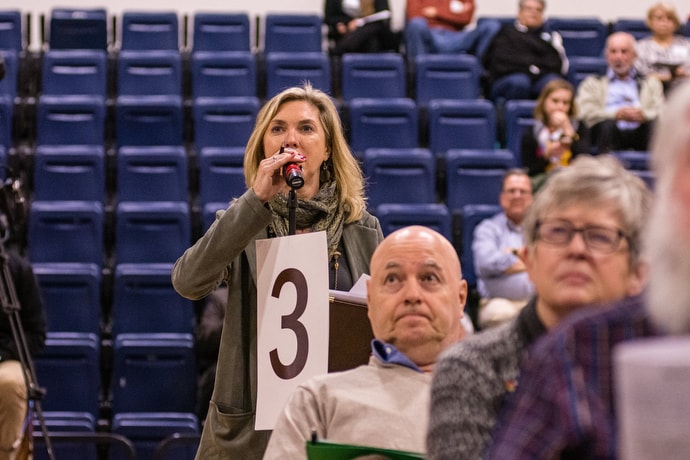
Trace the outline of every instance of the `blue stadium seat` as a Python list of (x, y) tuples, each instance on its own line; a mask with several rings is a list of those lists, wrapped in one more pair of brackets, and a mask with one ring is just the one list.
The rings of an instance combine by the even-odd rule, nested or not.
[(643, 180), (651, 190), (654, 190), (656, 179), (655, 172), (650, 167), (650, 152), (644, 151), (616, 151), (611, 153), (612, 155), (619, 159), (625, 168), (629, 170)]
[[(149, 459), (162, 460), (166, 459), (185, 460), (194, 460), (198, 443), (179, 444), (170, 448), (165, 458), (159, 457), (156, 449), (162, 441), (175, 433), (189, 435), (199, 435), (199, 423), (195, 415), (189, 413), (157, 412), (143, 413), (137, 412), (135, 413), (118, 413), (113, 416), (112, 431), (129, 439), (135, 444), (137, 459)], [(113, 451), (112, 460), (118, 460), (122, 458), (117, 451)]]
[(496, 143), (496, 118), (493, 103), (483, 99), (469, 100), (458, 100), (438, 99), (432, 101), (429, 106), (428, 115), (429, 148), (435, 155), (440, 156), (447, 150), (452, 148), (479, 149), (493, 149)]
[(416, 95), (415, 99), (420, 106), (427, 106), (432, 99), (477, 99), (480, 94), (480, 85), (481, 65), (475, 56), (468, 54), (425, 54), (416, 56)]
[(547, 27), (551, 30), (559, 32), (563, 39), (563, 44), (568, 58), (575, 56), (583, 56), (598, 57), (602, 56), (608, 31), (608, 24), (603, 23), (598, 17), (550, 17), (547, 21)]
[(194, 15), (192, 37), (193, 41), (192, 48), (194, 52), (201, 51), (251, 51), (249, 14), (245, 13), (207, 12), (196, 12)]
[(506, 171), (515, 166), (515, 158), (511, 151), (503, 150), (488, 150), (478, 149), (474, 150), (450, 149), (444, 154), (444, 163), (446, 182), (446, 205), (454, 212), (469, 204), (497, 204), (502, 187), (503, 177)]
[[(96, 433), (96, 417), (89, 413), (83, 412), (55, 411), (43, 412), (45, 424), (50, 434), (55, 458), (70, 458), (84, 460), (98, 460), (98, 451), (95, 443), (85, 443), (78, 441), (58, 440), (54, 433), (58, 432), (78, 436)], [(39, 419), (34, 418), (33, 423), (34, 445), (33, 460), (50, 460), (42, 438), (42, 432)]]
[(37, 128), (36, 141), (38, 145), (104, 145), (105, 139), (106, 103), (104, 99), (96, 96), (70, 95), (61, 95), (57, 96), (45, 95), (39, 97), (37, 105)]
[(204, 97), (257, 97), (257, 65), (255, 55), (250, 51), (236, 51), (218, 52), (198, 51), (191, 54), (191, 76), (192, 94), (193, 98)]
[(447, 206), (441, 203), (426, 203), (424, 204), (382, 204), (377, 207), (375, 214), (380, 222), (384, 236), (400, 228), (411, 225), (422, 225), (436, 230), (450, 240), (452, 234), (451, 215)]
[(175, 50), (156, 50), (152, 51), (132, 50), (122, 50), (117, 59), (117, 95), (171, 95), (182, 96), (182, 61), (180, 52)]
[(469, 287), (475, 287), (477, 282), (473, 258), (472, 243), (474, 235), (474, 229), (481, 221), (502, 211), (500, 205), (496, 204), (469, 204), (454, 212), (454, 217), (457, 217), (456, 225), (459, 226), (459, 241), (455, 240), (454, 245), (456, 249), (460, 248), (459, 252), (462, 267), (463, 277), (467, 282)]
[(176, 11), (123, 11), (121, 21), (122, 25), (120, 50), (180, 50), (180, 34), (178, 16)]
[(112, 320), (112, 335), (123, 333), (158, 333), (163, 332), (192, 333), (195, 319), (193, 306), (191, 301), (180, 296), (173, 288), (171, 278), (172, 264), (117, 264), (115, 268), (113, 295)]
[(189, 195), (187, 155), (184, 146), (147, 146), (143, 147), (131, 146), (122, 146), (117, 152), (116, 184), (117, 190), (117, 197), (119, 201), (186, 201)]
[(108, 24), (107, 13), (104, 8), (56, 8), (51, 11), (49, 33), (49, 49), (97, 49), (106, 51), (108, 46)]
[(4, 61), (5, 69), (5, 74), (4, 78), (0, 79), (0, 97), (7, 96), (12, 100), (17, 96), (18, 90), (19, 59), (16, 51), (12, 50), (0, 50)]
[(134, 334), (119, 334), (115, 337), (113, 349), (114, 359), (112, 377), (112, 406), (114, 414), (129, 412), (194, 412), (196, 387), (196, 367), (194, 349), (194, 339), (192, 334), (164, 333)]
[(189, 206), (186, 202), (120, 202), (117, 206), (115, 212), (116, 225), (115, 230), (115, 255), (116, 263), (173, 263), (191, 243), (191, 220)]
[(102, 50), (47, 50), (43, 56), (42, 69), (42, 95), (95, 95), (103, 98), (107, 97), (107, 67), (106, 52)]
[(36, 373), (36, 379), (40, 385), (46, 389), (46, 394), (42, 401), (42, 409), (46, 411), (63, 411), (88, 413), (95, 417), (99, 416), (101, 393), (100, 347), (98, 335), (91, 333), (61, 332), (48, 332), (44, 349), (35, 357), (34, 362)]
[(106, 186), (105, 158), (104, 147), (100, 145), (37, 145), (34, 155), (33, 184), (33, 199), (38, 200), (65, 200), (104, 201)]
[(8, 9), (0, 11), (0, 49), (5, 50), (12, 50), (19, 52), (25, 49), (26, 43), (22, 21), (21, 12), (17, 9)]
[(365, 149), (377, 147), (390, 148), (410, 148), (419, 146), (419, 127), (417, 106), (413, 100), (406, 98), (390, 98), (386, 99), (366, 98), (356, 98), (350, 101), (349, 113), (350, 145), (354, 153), (361, 157)]
[(617, 158), (622, 163), (626, 169), (640, 171), (646, 171), (650, 170), (650, 152), (646, 151), (615, 151), (610, 153)]
[(29, 259), (34, 263), (43, 262), (71, 262), (94, 263), (101, 267), (104, 259), (104, 211), (102, 203), (93, 201), (33, 201), (29, 213), (28, 244)]
[(245, 147), (217, 148), (210, 147), (202, 149), (199, 154), (199, 198), (202, 206), (211, 203), (224, 203), (219, 209), (225, 209), (232, 198), (241, 196), (246, 190), (243, 164)]
[(505, 106), (505, 148), (511, 151), (521, 165), (521, 139), (524, 132), (527, 127), (531, 127), (535, 124), (534, 115), (534, 109), (537, 102), (533, 100), (508, 100)]
[(648, 28), (644, 19), (630, 18), (618, 18), (612, 22), (612, 32), (618, 32), (620, 31), (632, 34), (635, 38), (637, 40), (647, 37), (651, 35), (651, 30)]
[(436, 159), (428, 149), (420, 148), (405, 148), (393, 149), (369, 148), (364, 151), (362, 166), (367, 181), (368, 209), (375, 210), (378, 205), (385, 203), (432, 203), (436, 201)]
[(343, 55), (341, 61), (341, 96), (343, 101), (347, 103), (354, 98), (399, 98), (407, 96), (407, 84), (406, 69), (404, 58), (398, 53), (349, 53)]
[(312, 86), (327, 93), (331, 93), (331, 76), (329, 56), (321, 52), (270, 52), (265, 55), (266, 75), (266, 97), (270, 98), (289, 87), (297, 86), (306, 81), (310, 82)]
[(569, 58), (569, 69), (567, 79), (576, 89), (585, 78), (590, 75), (604, 75), (607, 69), (607, 64), (604, 57), (574, 56)]
[(184, 132), (182, 99), (178, 96), (119, 96), (116, 101), (115, 113), (116, 119), (116, 142), (119, 147), (131, 145), (138, 146), (182, 145)]
[(101, 268), (95, 264), (83, 263), (33, 263), (33, 269), (43, 298), (48, 324), (48, 330), (52, 332), (80, 332), (100, 334), (101, 306)]
[(269, 13), (265, 15), (264, 40), (263, 52), (266, 54), (272, 52), (318, 52), (322, 51), (322, 30), (323, 20), (321, 16), (316, 14), (291, 14)]
[(11, 97), (6, 95), (0, 95), (0, 146), (4, 147), (7, 150), (13, 146), (13, 121), (14, 103)]
[(209, 147), (220, 148), (244, 147), (249, 139), (260, 105), (258, 97), (249, 97), (209, 98), (196, 98), (193, 102), (192, 112), (194, 125), (194, 144), (199, 152)]

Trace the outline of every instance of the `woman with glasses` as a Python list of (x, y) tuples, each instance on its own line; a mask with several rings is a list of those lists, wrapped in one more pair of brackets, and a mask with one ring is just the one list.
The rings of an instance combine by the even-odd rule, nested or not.
[(573, 312), (592, 305), (601, 305), (641, 293), (644, 283), (643, 266), (640, 256), (640, 240), (651, 203), (651, 195), (643, 181), (624, 168), (614, 157), (581, 155), (568, 167), (556, 171), (536, 196), (523, 221), (525, 246), (519, 251), (537, 295), (525, 306), (514, 320), (461, 341), (448, 350), (437, 366), (433, 377), (428, 438), (428, 459), (480, 458), (491, 441), (490, 436), (505, 399), (519, 384), (519, 364), (528, 347)]

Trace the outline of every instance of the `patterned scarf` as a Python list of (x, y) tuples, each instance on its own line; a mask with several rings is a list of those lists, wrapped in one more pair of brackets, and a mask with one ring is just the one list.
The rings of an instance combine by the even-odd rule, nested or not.
[[(295, 223), (297, 229), (310, 228), (311, 232), (326, 231), (327, 237), (329, 260), (337, 252), (343, 229), (344, 211), (339, 205), (335, 182), (331, 181), (322, 184), (316, 195), (311, 200), (304, 200), (298, 199), (298, 205), (295, 211)], [(283, 194), (277, 194), (269, 203), (274, 215), (270, 228), (271, 232), (277, 236), (287, 236), (289, 232), (289, 219), (288, 196)]]

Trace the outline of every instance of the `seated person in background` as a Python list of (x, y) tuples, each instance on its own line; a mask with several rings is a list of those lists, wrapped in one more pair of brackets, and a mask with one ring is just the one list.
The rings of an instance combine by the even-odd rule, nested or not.
[[(670, 96), (668, 103), (663, 107), (656, 125), (651, 155), (652, 166), (656, 176), (656, 195), (644, 238), (645, 256), (649, 265), (649, 286), (645, 295), (625, 300), (608, 310), (588, 309), (574, 315), (533, 347), (523, 363), (520, 383), (499, 420), (489, 458), (527, 460), (566, 458), (614, 460), (627, 457), (619, 451), (620, 403), (617, 399), (613, 352), (621, 342), (654, 335), (658, 333), (690, 334), (690, 187), (687, 179), (690, 174), (690, 120), (690, 82), (680, 85)], [(682, 412), (669, 400), (660, 398), (659, 402), (647, 402), (656, 407), (667, 407), (671, 417)], [(676, 451), (672, 457), (659, 452), (652, 456), (638, 453), (638, 458), (686, 458), (688, 452)], [(669, 421), (656, 417), (655, 422), (663, 429)], [(679, 368), (677, 376), (685, 375)]]
[(355, 53), (378, 52), (390, 50), (397, 51), (399, 46), (398, 39), (390, 27), (390, 12), (388, 0), (326, 0), (325, 5), (324, 19), (329, 28), (329, 36), (334, 42), (334, 46), (329, 52), (333, 55), (341, 55), (347, 53)]
[(569, 64), (562, 43), (562, 37), (556, 32), (549, 32), (545, 27), (544, 11), (546, 2), (542, 0), (520, 0), (516, 23), (503, 25), (491, 42), (483, 58), (483, 65), (486, 71), (487, 95), (494, 103), (512, 99), (536, 99), (548, 81), (566, 76)]
[(647, 150), (652, 122), (657, 116), (664, 101), (663, 86), (657, 78), (640, 76), (633, 66), (636, 57), (635, 50), (635, 39), (630, 33), (617, 32), (610, 35), (606, 40), (605, 56), (608, 67), (606, 75), (592, 75), (585, 78), (578, 87), (576, 98), (581, 120), (591, 128), (592, 144), (597, 147), (599, 153), (621, 150)]
[[(28, 394), (25, 379), (8, 313), (0, 307), (0, 459), (12, 459), (16, 458), (24, 430), (24, 425), (28, 411)], [(19, 317), (26, 340), (29, 352), (32, 357), (44, 348), (45, 343), (47, 323), (39, 286), (29, 261), (14, 249), (7, 249), (8, 266), (19, 304)]]
[(491, 39), (501, 26), (497, 21), (486, 21), (476, 25), (474, 29), (466, 29), (472, 20), (475, 9), (474, 0), (407, 0), (405, 13), (406, 23), (404, 32), (405, 44), (405, 50), (408, 57), (413, 58), (418, 55), (439, 53), (437, 54), (468, 53), (475, 54), (479, 59), (483, 55)]
[(440, 352), (464, 336), (461, 320), (467, 295), (467, 284), (462, 278), (460, 263), (452, 244), (440, 234), (426, 227), (412, 226), (392, 232), (376, 249), (371, 260), (371, 278), (367, 283), (368, 314), (375, 338), (372, 342), (372, 356), (368, 365), (343, 372), (333, 373), (313, 378), (298, 387), (289, 400), (273, 430), (264, 459), (306, 459), (305, 443), (315, 431), (318, 438), (339, 442), (423, 453), (428, 413), (429, 389), (432, 370)]
[(527, 129), (522, 137), (521, 147), (522, 165), (527, 168), (529, 176), (533, 178), (534, 191), (537, 191), (547, 173), (559, 167), (568, 166), (575, 156), (582, 153), (590, 153), (590, 135), (588, 127), (577, 119), (577, 107), (574, 101), (575, 91), (572, 85), (566, 80), (559, 79), (550, 81), (543, 89), (537, 100), (534, 112), (535, 125)]
[(652, 32), (651, 36), (638, 40), (636, 50), (638, 55), (634, 65), (640, 74), (654, 76), (663, 82), (666, 89), (670, 88), (673, 82), (679, 81), (690, 76), (690, 38), (677, 34), (680, 27), (680, 22), (677, 12), (673, 7), (666, 3), (659, 2), (650, 7), (647, 12), (646, 24)]
[(516, 316), (534, 293), (534, 287), (529, 279), (523, 262), (517, 255), (519, 250), (523, 245), (523, 234), (521, 225), (527, 209), (532, 202), (532, 187), (529, 178), (523, 169), (511, 169), (504, 176), (502, 189), (499, 199), (503, 212), (483, 221), (475, 227), (472, 247), (473, 257), (478, 280), (477, 285), (481, 298), (478, 319), (479, 328), (483, 329), (497, 325)]
[(648, 219), (647, 212), (651, 203), (651, 193), (643, 181), (623, 167), (614, 157), (581, 155), (567, 168), (562, 168), (551, 176), (530, 206), (523, 222), (525, 245), (520, 252), (537, 295), (523, 308), (515, 319), (497, 327), (476, 334), (449, 348), (438, 362), (432, 380), (431, 408), (427, 441), (428, 459), (479, 459), (490, 441), (492, 430), (506, 398), (519, 384), (519, 366), (529, 346), (573, 312), (593, 304), (609, 302), (640, 293), (643, 286), (643, 265), (640, 259), (640, 235)]

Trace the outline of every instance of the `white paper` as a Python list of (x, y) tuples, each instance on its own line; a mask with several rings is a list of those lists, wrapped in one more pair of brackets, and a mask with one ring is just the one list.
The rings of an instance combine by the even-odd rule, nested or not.
[(370, 276), (366, 274), (362, 274), (362, 275), (349, 291), (329, 290), (329, 295), (333, 298), (339, 300), (366, 305), (367, 289), (366, 283)]
[(619, 427), (619, 458), (626, 460), (673, 459), (684, 460), (690, 458), (690, 399), (688, 390), (690, 382), (690, 338), (671, 337), (631, 341), (619, 345), (614, 351), (615, 389), (617, 413), (617, 419)]
[[(311, 233), (257, 241), (257, 354), (257, 409), (255, 430), (271, 430), (289, 396), (300, 383), (313, 376), (328, 373), (329, 324), (328, 271), (327, 241), (325, 232)], [(298, 336), (304, 339), (299, 353)], [(278, 372), (270, 355), (277, 359)], [(289, 378), (278, 375), (282, 372), (290, 374)], [(280, 371), (281, 367), (290, 369)]]

